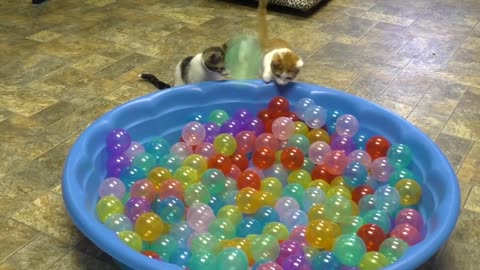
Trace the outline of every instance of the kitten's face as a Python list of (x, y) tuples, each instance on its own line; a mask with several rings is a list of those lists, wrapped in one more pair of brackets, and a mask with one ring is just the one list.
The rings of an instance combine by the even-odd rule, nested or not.
[(204, 63), (207, 69), (211, 71), (219, 73), (223, 75), (226, 75), (225, 66), (225, 49), (221, 47), (211, 47), (209, 48), (208, 48), (203, 52), (202, 57)]
[(271, 63), (271, 68), (274, 79), (278, 85), (285, 85), (294, 80), (297, 76), (303, 66), (303, 61), (298, 55), (293, 52), (289, 51), (290, 52), (277, 53), (273, 55)]

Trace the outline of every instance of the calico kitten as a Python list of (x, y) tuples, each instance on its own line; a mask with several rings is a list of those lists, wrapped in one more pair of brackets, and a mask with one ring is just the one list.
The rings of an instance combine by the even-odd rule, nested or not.
[[(186, 57), (178, 63), (175, 69), (175, 78), (173, 86), (177, 86), (194, 83), (208, 81), (224, 80), (227, 73), (225, 69), (225, 56), (226, 44), (222, 47), (209, 47), (202, 52), (195, 55)], [(171, 86), (159, 80), (153, 74), (140, 74), (140, 77), (150, 82), (159, 89), (163, 89), (171, 87)]]
[(274, 81), (279, 85), (285, 85), (294, 80), (303, 66), (303, 62), (300, 56), (292, 50), (287, 42), (278, 38), (273, 39), (269, 39), (268, 35), (267, 18), (267, 7), (269, 0), (259, 0), (258, 13), (258, 35), (260, 44), (264, 54), (262, 68), (262, 79), (267, 83)]

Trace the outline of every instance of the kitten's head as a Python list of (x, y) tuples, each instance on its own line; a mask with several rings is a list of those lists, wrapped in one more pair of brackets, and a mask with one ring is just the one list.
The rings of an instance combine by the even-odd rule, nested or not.
[(219, 73), (223, 75), (226, 75), (225, 64), (225, 45), (222, 47), (210, 47), (204, 50), (202, 54), (202, 59), (205, 65), (205, 67), (211, 71)]
[(284, 52), (275, 53), (272, 58), (271, 64), (271, 68), (274, 79), (277, 84), (281, 85), (285, 85), (294, 80), (297, 76), (303, 66), (303, 62), (300, 56), (295, 53), (291, 51)]

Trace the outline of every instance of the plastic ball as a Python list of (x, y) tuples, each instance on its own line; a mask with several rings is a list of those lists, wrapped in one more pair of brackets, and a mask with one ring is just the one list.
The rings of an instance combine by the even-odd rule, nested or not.
[(130, 146), (131, 142), (131, 138), (129, 134), (126, 130), (122, 129), (114, 129), (110, 132), (109, 132), (106, 138), (106, 147), (108, 152), (112, 155), (118, 155), (123, 153)]
[(191, 250), (193, 253), (202, 252), (210, 252), (215, 253), (219, 251), (220, 247), (220, 239), (218, 238), (214, 235), (209, 232), (201, 232), (191, 237), (193, 237), (190, 245)]
[(322, 205), (315, 205), (309, 209), (308, 214), (309, 220), (322, 219), (327, 219), (327, 217), (325, 213), (325, 206), (324, 204)]
[(205, 137), (204, 142), (207, 142), (212, 143), (215, 137), (219, 134), (220, 134), (220, 126), (222, 125), (212, 122), (208, 122), (203, 125), (205, 129), (206, 133)]
[(235, 226), (230, 220), (223, 218), (216, 218), (210, 225), (208, 229), (209, 232), (220, 240), (230, 239), (234, 238), (236, 234), (236, 230)]
[(230, 135), (234, 136), (243, 129), (243, 126), (241, 122), (235, 119), (229, 119), (223, 123), (220, 128), (220, 133), (230, 134)]
[(245, 127), (248, 131), (252, 131), (253, 132), (255, 136), (257, 136), (261, 134), (265, 131), (265, 126), (263, 123), (260, 119), (256, 117), (253, 117), (246, 120), (245, 121)]
[(392, 228), (392, 224), (390, 216), (384, 211), (382, 210), (378, 210), (374, 209), (366, 212), (362, 215), (365, 224), (373, 224), (377, 225), (382, 228), (382, 229), (385, 233), (389, 233)]
[(198, 252), (193, 254), (190, 258), (188, 265), (188, 269), (193, 270), (215, 269), (216, 265), (216, 257), (213, 253), (202, 251), (203, 252)]
[(371, 210), (374, 210), (375, 208), (375, 196), (372, 194), (366, 194), (368, 195), (364, 195), (358, 202), (359, 209), (361, 213), (365, 213)]
[(120, 155), (114, 156), (110, 156), (107, 161), (106, 164), (107, 176), (114, 177), (119, 177), (124, 169), (131, 165), (131, 160), (124, 155), (122, 154)]
[(182, 268), (186, 268), (188, 265), (188, 263), (192, 254), (191, 253), (188, 249), (181, 247), (180, 247), (171, 255), (170, 260), (169, 262), (178, 266)]
[(204, 184), (200, 183), (196, 183), (189, 185), (185, 190), (185, 203), (187, 206), (191, 206), (195, 203), (207, 203), (210, 201), (211, 195), (208, 189)]
[(226, 178), (222, 171), (218, 169), (209, 169), (203, 173), (201, 177), (201, 182), (207, 189), (211, 195), (217, 194), (221, 193), (225, 191), (225, 186)]
[(325, 204), (325, 214), (328, 219), (335, 222), (339, 221), (342, 217), (349, 216), (353, 214), (352, 204), (351, 204), (349, 199), (342, 196), (336, 195), (327, 199), (327, 200)]
[(282, 151), (281, 158), (281, 162), (284, 167), (290, 170), (295, 170), (300, 169), (303, 165), (304, 159), (304, 155), (302, 151), (299, 148), (295, 147), (288, 147)]
[(295, 132), (295, 125), (293, 121), (289, 118), (285, 117), (280, 117), (276, 119), (275, 119), (272, 124), (272, 133), (277, 139), (282, 140), (288, 140)]
[(379, 252), (383, 254), (387, 258), (390, 263), (393, 263), (400, 259), (409, 247), (409, 245), (404, 241), (398, 238), (390, 237), (383, 242), (380, 247)]
[(311, 128), (321, 128), (326, 122), (327, 115), (326, 111), (323, 107), (316, 105), (314, 105), (309, 107), (304, 111), (303, 115), (303, 119), (306, 124)]
[(395, 226), (402, 224), (409, 224), (416, 228), (419, 232), (422, 232), (424, 228), (424, 219), (420, 212), (414, 209), (410, 208), (405, 208), (398, 212), (398, 213), (395, 218), (394, 222)]
[(269, 261), (274, 261), (277, 259), (280, 252), (280, 247), (278, 242), (276, 238), (270, 235), (266, 234), (261, 234), (254, 239), (251, 244), (251, 252), (253, 257), (256, 261), (260, 261), (264, 260)]
[(308, 187), (308, 186), (312, 179), (310, 174), (305, 170), (301, 169), (297, 169), (299, 170), (295, 170), (290, 173), (287, 179), (287, 182), (290, 184), (296, 183), (301, 185), (305, 188)]
[(262, 230), (262, 225), (257, 219), (250, 217), (244, 217), (237, 226), (236, 230), (237, 236), (238, 237), (246, 237), (247, 235), (254, 234), (260, 234)]
[(423, 238), (420, 232), (413, 226), (409, 224), (405, 223), (397, 225), (396, 225), (390, 233), (390, 237), (398, 238), (404, 241), (410, 246), (412, 246), (420, 242)]
[(342, 135), (336, 135), (332, 137), (330, 144), (332, 150), (339, 150), (344, 151), (347, 155), (353, 151), (355, 150), (356, 146), (352, 138), (348, 136)]
[(367, 251), (378, 251), (381, 244), (387, 237), (386, 233), (385, 233), (381, 227), (375, 224), (372, 224), (368, 223), (359, 228), (359, 229), (356, 234), (364, 241)]
[(261, 180), (261, 185), (260, 190), (262, 191), (269, 192), (276, 198), (280, 197), (283, 189), (282, 184), (277, 178), (273, 177), (267, 177)]
[(242, 249), (238, 248), (226, 248), (217, 255), (216, 269), (235, 270), (243, 270), (248, 269), (248, 257)]
[(155, 157), (157, 164), (161, 158), (162, 157), (169, 152), (171, 146), (169, 142), (165, 139), (162, 137), (157, 137), (151, 139), (145, 143), (144, 142), (144, 146), (145, 152), (146, 152), (154, 156)]
[(306, 257), (302, 254), (298, 255), (299, 254), (295, 254), (290, 256), (285, 259), (281, 267), (285, 270), (309, 270), (311, 269), (310, 264)]
[(321, 249), (325, 249), (330, 250), (332, 247), (336, 238), (341, 235), (341, 229), (339, 225), (331, 221), (323, 219), (317, 219), (310, 221), (306, 227), (305, 236), (308, 244), (313, 247)]
[(316, 179), (311, 182), (308, 187), (316, 187), (320, 188), (326, 193), (328, 192), (331, 186), (330, 185), (327, 181), (320, 179)]
[(173, 176), (171, 172), (168, 168), (162, 167), (156, 167), (150, 171), (147, 177), (148, 181), (149, 180), (158, 187), (162, 182), (173, 178)]
[(244, 108), (243, 108), (236, 110), (232, 118), (237, 120), (241, 122), (245, 122), (248, 119), (254, 117), (254, 113), (253, 115), (252, 112)]
[(388, 213), (393, 213), (400, 205), (400, 195), (398, 191), (393, 187), (387, 185), (379, 187), (374, 193), (375, 201), (374, 199), (375, 207), (378, 209), (386, 211)]
[(277, 118), (278, 117), (286, 114), (290, 109), (290, 105), (288, 99), (285, 98), (280, 96), (276, 96), (269, 101), (267, 109), (272, 113), (273, 118)]
[(300, 119), (303, 119), (304, 111), (305, 113), (306, 109), (316, 104), (312, 99), (308, 98), (302, 98), (295, 103), (294, 107), (294, 111)]
[(380, 182), (387, 182), (389, 179), (394, 169), (393, 168), (388, 162), (388, 160), (384, 157), (380, 157), (376, 159), (370, 164), (370, 170), (371, 176), (375, 179)]
[(134, 166), (140, 168), (147, 174), (150, 170), (154, 168), (156, 164), (156, 158), (152, 155), (148, 153), (141, 153), (137, 155), (132, 159), (132, 166)]
[(173, 144), (170, 149), (170, 154), (171, 154), (181, 159), (182, 161), (187, 157), (192, 154), (193, 154), (193, 147), (184, 142), (178, 142), (174, 144)]
[(106, 227), (113, 231), (117, 233), (123, 231), (129, 230), (132, 231), (133, 229), (133, 225), (129, 218), (123, 214), (111, 214), (105, 219), (104, 224)]
[(215, 218), (212, 208), (206, 204), (202, 203), (195, 203), (188, 208), (186, 215), (186, 220), (188, 224), (193, 230), (198, 231), (206, 231), (211, 223)]
[(321, 251), (313, 257), (311, 264), (313, 269), (331, 270), (335, 270), (340, 269), (341, 265), (340, 261), (339, 260), (336, 256), (336, 255), (329, 251)]
[(145, 152), (143, 145), (138, 142), (134, 141), (132, 141), (128, 148), (125, 150), (124, 155), (131, 161), (132, 161), (134, 157), (141, 153)]
[(319, 205), (325, 203), (326, 199), (326, 195), (324, 191), (320, 188), (316, 187), (306, 188), (305, 193), (303, 199), (303, 209), (308, 212), (314, 205)]
[(164, 225), (162, 220), (159, 216), (152, 212), (148, 212), (143, 214), (138, 217), (135, 223), (135, 231), (142, 239), (142, 240), (150, 242), (155, 240), (162, 234)]
[(151, 211), (150, 203), (144, 198), (140, 197), (141, 198), (130, 198), (125, 205), (125, 213), (127, 217), (129, 217), (130, 220), (135, 223), (139, 216), (143, 214)]
[(126, 189), (123, 183), (120, 179), (113, 177), (109, 177), (104, 180), (100, 185), (99, 190), (99, 195), (101, 198), (110, 195), (114, 196), (120, 199), (122, 199), (125, 194)]
[(214, 110), (209, 114), (208, 121), (210, 122), (217, 123), (215, 124), (221, 125), (230, 118), (229, 114), (225, 111), (220, 109), (216, 109), (218, 110)]
[(356, 234), (359, 229), (365, 224), (364, 219), (360, 216), (345, 216), (347, 217), (343, 217), (339, 220), (339, 224), (342, 230), (342, 234), (352, 234), (350, 233)]
[(374, 194), (375, 190), (371, 187), (367, 185), (359, 185), (361, 186), (357, 186), (352, 192), (352, 199), (355, 203), (359, 203), (360, 199), (362, 199), (365, 195)]
[(214, 140), (214, 147), (217, 153), (228, 156), (232, 155), (235, 152), (237, 145), (235, 138), (231, 134), (223, 133), (217, 136)]
[(336, 150), (332, 150), (325, 156), (324, 163), (323, 165), (328, 172), (334, 175), (338, 175), (341, 174), (348, 164), (348, 159), (344, 151)]
[(184, 188), (182, 183), (174, 179), (169, 179), (160, 183), (157, 188), (157, 195), (159, 199), (164, 199), (171, 196), (183, 201), (184, 199)]
[(261, 206), (259, 198), (259, 191), (251, 187), (246, 187), (239, 190), (237, 197), (236, 195), (236, 200), (238, 208), (243, 212), (241, 213), (250, 214), (254, 214)]
[(220, 218), (229, 220), (234, 226), (238, 225), (242, 219), (242, 214), (238, 207), (233, 205), (225, 205), (219, 210), (217, 214), (217, 218), (220, 219)]
[(370, 251), (365, 254), (362, 258), (359, 265), (360, 269), (365, 270), (375, 270), (382, 269), (390, 264), (387, 258), (381, 253), (373, 251)]
[(137, 251), (141, 251), (142, 247), (142, 240), (140, 236), (136, 233), (132, 231), (126, 230), (127, 231), (122, 231), (117, 234), (118, 238), (128, 246), (133, 249)]
[(358, 162), (352, 162), (354, 163), (349, 163), (345, 169), (343, 171), (343, 179), (348, 186), (355, 188), (359, 186), (364, 184), (366, 182), (368, 173), (367, 169), (365, 166)]
[(273, 208), (269, 206), (264, 206), (259, 209), (255, 215), (255, 217), (262, 225), (262, 226), (268, 223), (274, 222), (278, 222), (280, 219), (279, 215), (274, 208)]
[(202, 143), (196, 146), (194, 150), (194, 153), (204, 157), (207, 158), (211, 157), (212, 156), (216, 153), (215, 149), (212, 143), (208, 142), (202, 142)]
[(390, 147), (390, 142), (385, 138), (381, 136), (376, 136), (372, 137), (366, 142), (365, 149), (369, 154), (371, 156), (372, 160), (374, 160), (380, 157), (385, 157)]
[(273, 150), (277, 150), (279, 147), (279, 143), (278, 139), (273, 136), (273, 134), (269, 133), (263, 133), (256, 137), (255, 144), (255, 149), (257, 149), (261, 147), (267, 147)]
[[(349, 189), (345, 186), (341, 185), (333, 185), (333, 181), (332, 184), (332, 185), (326, 194), (327, 198), (330, 198), (334, 196), (340, 196), (350, 200), (351, 198), (351, 193)], [(336, 179), (340, 179), (342, 178), (338, 178)]]
[(201, 175), (208, 168), (207, 159), (204, 157), (198, 154), (191, 154), (185, 158), (183, 162), (183, 166), (185, 166), (190, 167), (194, 169)]
[(184, 218), (185, 212), (185, 207), (182, 201), (176, 197), (170, 196), (171, 197), (166, 197), (162, 199), (158, 197), (152, 202), (151, 207), (153, 211), (158, 215), (168, 224), (174, 224), (180, 222)]
[(237, 151), (241, 153), (248, 153), (252, 151), (253, 151), (256, 139), (256, 134), (252, 131), (244, 131), (246, 130), (238, 132), (235, 137), (237, 144)]
[(349, 114), (346, 114), (339, 116), (336, 120), (335, 124), (336, 128), (336, 133), (340, 135), (352, 137), (354, 137), (358, 131), (359, 127), (359, 123), (355, 116)]
[(333, 252), (337, 257), (342, 264), (349, 266), (354, 266), (359, 265), (362, 258), (366, 252), (366, 248), (361, 238), (354, 234), (345, 234), (338, 237), (335, 241), (335, 243), (333, 248)]
[(189, 238), (194, 232), (194, 231), (188, 224), (185, 220), (182, 220), (174, 226), (171, 226), (169, 235), (171, 235), (175, 239), (179, 246), (185, 247), (189, 243), (187, 243)]
[(283, 189), (283, 190), (281, 194), (282, 197), (290, 197), (294, 199), (299, 205), (303, 203), (303, 198), (305, 193), (305, 189), (301, 184), (297, 183), (293, 183), (286, 185)]
[(415, 175), (409, 169), (405, 168), (398, 168), (400, 169), (396, 169), (391, 173), (388, 184), (392, 186), (395, 186), (400, 180), (405, 179), (412, 179), (412, 180), (416, 179)]
[(155, 252), (153, 251), (147, 250), (143, 250), (145, 251), (140, 252), (144, 255), (152, 259), (161, 260), (160, 256)]
[(283, 213), (278, 216), (280, 216), (280, 220), (287, 228), (290, 231), (294, 228), (298, 226), (303, 226), (307, 225), (308, 221), (308, 217), (306, 213), (304, 211), (297, 209), (294, 209), (290, 210), (284, 214)]
[(274, 221), (265, 224), (262, 231), (262, 234), (266, 234), (270, 235), (274, 237), (279, 241), (281, 241), (286, 240), (289, 236), (289, 230), (285, 224), (278, 222)]
[(314, 164), (323, 164), (327, 155), (331, 150), (331, 148), (329, 144), (323, 141), (317, 141), (312, 143), (309, 147), (308, 154), (308, 156)]
[(280, 215), (284, 215), (290, 210), (298, 210), (300, 209), (300, 205), (299, 204), (294, 198), (290, 197), (280, 197), (275, 204), (274, 208), (277, 212)]
[(355, 150), (351, 152), (350, 152), (348, 156), (349, 163), (358, 162), (360, 163), (368, 169), (372, 161), (370, 156), (366, 151), (362, 150)]
[(330, 184), (335, 177), (336, 176), (327, 171), (325, 164), (321, 164), (316, 166), (315, 167), (311, 173), (312, 179), (316, 179), (314, 180), (320, 179), (325, 181)]
[(164, 167), (168, 169), (173, 172), (174, 171), (181, 167), (183, 163), (183, 158), (177, 156), (173, 154), (170, 153), (165, 155), (158, 161), (158, 165), (161, 167)]
[(264, 177), (274, 177), (279, 180), (282, 184), (282, 185), (286, 185), (287, 183), (288, 172), (286, 168), (285, 168), (280, 164), (274, 164), (273, 166), (268, 169), (264, 171)]
[(395, 168), (403, 168), (407, 166), (411, 163), (413, 156), (412, 158), (412, 153), (410, 149), (407, 145), (403, 144), (392, 144), (387, 152), (387, 158), (390, 165)]
[(396, 184), (395, 187), (399, 194), (400, 198), (400, 203), (405, 206), (409, 206), (417, 204), (420, 200), (422, 196), (422, 189), (420, 185), (415, 181), (411, 179), (403, 179)]
[(156, 198), (157, 194), (157, 189), (153, 183), (148, 180), (144, 179), (145, 180), (140, 180), (134, 183), (131, 188), (130, 190), (130, 194), (131, 198), (140, 197), (144, 198), (150, 203)]
[(304, 122), (300, 121), (294, 121), (294, 128), (295, 126), (294, 134), (298, 134), (307, 135), (309, 131), (309, 129), (307, 125)]
[(240, 190), (244, 188), (249, 187), (253, 188), (257, 190), (260, 190), (261, 184), (261, 177), (254, 171), (249, 169), (244, 171), (238, 176), (237, 181), (237, 188)]
[(263, 169), (267, 169), (271, 167), (275, 162), (275, 154), (274, 150), (268, 147), (264, 146), (263, 146), (256, 149), (253, 154), (252, 159), (253, 164), (258, 168)]
[(134, 183), (138, 180), (145, 178), (145, 171), (140, 168), (132, 166), (129, 166), (122, 171), (119, 177), (122, 181), (127, 191), (130, 191), (130, 189)]
[(300, 134), (293, 134), (287, 141), (287, 143), (285, 147), (283, 147), (283, 149), (289, 147), (296, 147), (300, 149), (305, 156), (308, 152), (310, 146), (310, 142), (308, 138), (304, 135)]
[(208, 159), (208, 168), (214, 168), (219, 169), (225, 174), (226, 174), (230, 171), (232, 164), (232, 162), (229, 157), (221, 154), (215, 154)]
[(266, 262), (259, 265), (256, 270), (283, 270), (283, 267), (279, 264), (275, 262), (269, 261), (270, 262)]
[(159, 238), (151, 243), (150, 248), (159, 255), (162, 260), (169, 261), (170, 257), (178, 248), (179, 247), (176, 239), (171, 235), (161, 235)]

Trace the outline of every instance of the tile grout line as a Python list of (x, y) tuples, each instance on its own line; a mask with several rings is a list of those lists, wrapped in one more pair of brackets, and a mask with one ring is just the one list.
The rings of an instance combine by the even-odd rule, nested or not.
[[(1, 260), (0, 261), (0, 265), (7, 261), (8, 259), (31, 243), (36, 239), (39, 238), (42, 233), (39, 231), (35, 229), (35, 230), (37, 233), (28, 241), (19, 247), (15, 250), (11, 252), (11, 253)], [(15, 220), (13, 220), (16, 222), (19, 222)]]

